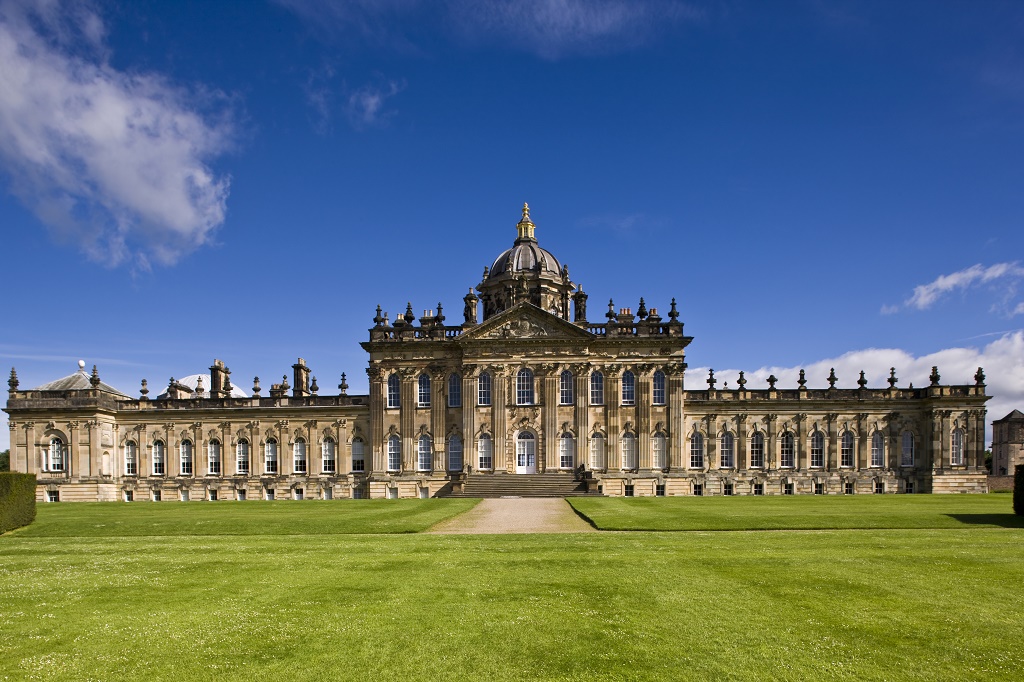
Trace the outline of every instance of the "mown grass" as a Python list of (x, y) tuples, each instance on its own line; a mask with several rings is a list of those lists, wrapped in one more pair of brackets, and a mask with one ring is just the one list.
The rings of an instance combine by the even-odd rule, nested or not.
[(911, 495), (781, 496), (598, 498), (569, 498), (570, 503), (578, 513), (601, 530), (656, 531), (729, 530), (959, 528), (974, 526), (1024, 528), (1024, 518), (1013, 514), (1011, 499), (1007, 495), (989, 494), (985, 495)]
[[(1020, 679), (1024, 666), (1024, 616), (1024, 530), (965, 525), (948, 529), (655, 533), (477, 536), (300, 534), (263, 535), (252, 525), (253, 534), (123, 537), (115, 521), (140, 509), (136, 503), (99, 505), (80, 537), (15, 532), (0, 539), (0, 679), (107, 680), (563, 679), (937, 680)], [(69, 505), (40, 506), (40, 529), (79, 506)], [(271, 515), (290, 516), (290, 507), (271, 504)], [(234, 514), (234, 506), (215, 502), (214, 513)], [(192, 504), (168, 505), (192, 514)]]
[(420, 532), (441, 521), (468, 510), (479, 501), (469, 499), (410, 499), (406, 500), (346, 500), (178, 502), (84, 503), (39, 505), (37, 521), (20, 532), (29, 537), (201, 536), (228, 535), (318, 535)]

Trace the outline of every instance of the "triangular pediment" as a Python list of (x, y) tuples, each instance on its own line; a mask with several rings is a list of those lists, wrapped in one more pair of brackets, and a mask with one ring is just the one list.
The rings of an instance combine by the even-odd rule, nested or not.
[(503, 339), (501, 340), (527, 340), (574, 341), (587, 340), (595, 338), (593, 334), (542, 309), (528, 302), (522, 302), (498, 314), (476, 327), (460, 335), (459, 341)]

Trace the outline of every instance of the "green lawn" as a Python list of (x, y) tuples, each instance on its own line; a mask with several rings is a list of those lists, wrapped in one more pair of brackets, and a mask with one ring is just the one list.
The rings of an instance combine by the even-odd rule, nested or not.
[(411, 533), (420, 532), (439, 522), (472, 508), (479, 501), (468, 499), (346, 500), (262, 501), (89, 503), (43, 504), (38, 506), (37, 521), (18, 532), (27, 537), (209, 536), (228, 535), (321, 535), (383, 533)]
[[(458, 536), (337, 534), (346, 521), (324, 526), (301, 518), (308, 511), (343, 517), (364, 502), (303, 503), (40, 505), (38, 523), (0, 538), (0, 679), (292, 680), (379, 679), (393, 680), (648, 679), (904, 680), (1021, 679), (1024, 668), (1024, 530), (965, 524), (941, 529), (654, 533), (647, 532), (563, 535)], [(161, 536), (123, 536), (147, 521), (128, 521), (158, 507), (174, 510), (158, 526)], [(196, 513), (234, 534), (166, 532), (187, 523)], [(364, 505), (359, 513), (402, 516), (403, 509), (393, 504)], [(238, 520), (239, 508), (263, 517), (259, 524)], [(1010, 496), (994, 496), (998, 514), (1009, 508)], [(374, 524), (366, 517), (349, 525), (364, 532)], [(959, 510), (965, 497), (942, 497)], [(896, 506), (900, 497), (878, 496)]]
[(680, 497), (610, 498), (569, 498), (576, 511), (600, 530), (658, 531), (724, 530), (958, 528), (975, 526), (1024, 528), (1024, 518), (1013, 515), (1011, 495), (994, 493), (986, 495), (900, 495)]

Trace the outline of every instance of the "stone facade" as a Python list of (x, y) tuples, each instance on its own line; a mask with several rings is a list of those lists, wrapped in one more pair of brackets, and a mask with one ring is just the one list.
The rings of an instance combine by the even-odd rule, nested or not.
[(992, 473), (996, 476), (1013, 476), (1018, 466), (1024, 465), (1024, 414), (1018, 410), (1014, 410), (1002, 418), (992, 422), (993, 429), (992, 448)]
[(673, 298), (666, 320), (641, 299), (638, 309), (609, 307), (602, 324), (587, 320), (587, 295), (554, 256), (540, 247), (526, 206), (513, 247), (499, 255), (464, 300), (463, 323), (447, 326), (441, 305), (417, 319), (410, 306), (392, 322), (379, 306), (367, 342), (369, 395), (348, 395), (344, 374), (337, 395), (323, 395), (302, 358), (265, 398), (256, 377), (250, 397), (232, 385), (226, 364), (215, 360), (209, 374), (170, 381), (166, 391), (150, 400), (145, 382), (137, 399), (101, 382), (96, 367), (31, 390), (21, 390), (13, 368), (6, 411), (10, 414), (12, 470), (37, 473), (40, 500), (328, 498), (436, 496), (459, 490), (468, 476), (569, 472), (606, 495), (835, 494), (917, 492), (982, 492), (987, 488), (984, 461), (985, 383), (980, 367), (972, 385), (944, 386), (934, 368), (928, 386), (901, 388), (893, 371), (885, 388), (869, 388), (862, 372), (856, 389), (840, 388), (833, 372), (827, 389), (807, 389), (802, 371), (799, 386), (748, 390), (742, 372), (737, 387), (719, 389), (712, 373), (698, 390), (685, 388), (687, 337)]

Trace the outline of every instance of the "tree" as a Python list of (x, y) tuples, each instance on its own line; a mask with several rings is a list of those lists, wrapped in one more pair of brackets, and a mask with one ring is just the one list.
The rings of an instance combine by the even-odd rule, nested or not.
[(10, 471), (10, 452), (8, 448), (7, 450), (0, 452), (0, 471)]

